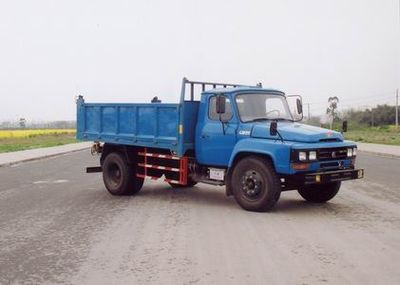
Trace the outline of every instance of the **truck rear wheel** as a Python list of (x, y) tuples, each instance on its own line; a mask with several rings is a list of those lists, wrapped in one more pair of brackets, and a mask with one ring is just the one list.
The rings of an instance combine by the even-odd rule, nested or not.
[(232, 183), (233, 193), (236, 201), (244, 210), (262, 212), (267, 211), (274, 207), (280, 196), (281, 190), (280, 181), (269, 161), (255, 156), (250, 156), (239, 161), (234, 168), (232, 175)]
[(341, 185), (340, 181), (336, 182), (333, 182), (325, 184), (317, 184), (305, 186), (298, 189), (299, 194), (307, 201), (315, 203), (323, 203), (330, 200), (334, 197), (335, 197), (339, 190)]
[(103, 179), (105, 186), (109, 192), (113, 195), (131, 195), (136, 193), (140, 191), (143, 185), (144, 179), (136, 177), (136, 166), (129, 164), (124, 154), (117, 152), (113, 152), (108, 154), (104, 160), (102, 167), (103, 169)]

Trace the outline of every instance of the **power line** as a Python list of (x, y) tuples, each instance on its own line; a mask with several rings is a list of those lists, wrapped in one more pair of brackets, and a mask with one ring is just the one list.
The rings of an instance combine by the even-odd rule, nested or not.
[[(386, 96), (378, 98), (361, 99), (357, 99), (343, 100), (338, 103), (339, 107), (353, 107), (359, 105), (365, 105), (366, 103), (370, 105), (378, 105), (387, 104), (392, 105), (393, 103), (393, 92), (391, 96)], [(319, 103), (313, 102), (307, 102), (308, 105), (309, 103), (312, 107), (311, 108), (312, 110), (324, 108), (328, 106), (329, 102), (323, 102)]]
[[(347, 99), (346, 102), (349, 101), (363, 101), (367, 99), (373, 98), (377, 100), (384, 98), (392, 98), (392, 92), (386, 92), (388, 93), (383, 93), (379, 94), (371, 95), (363, 97), (353, 98)], [(310, 104), (327, 104), (328, 102), (328, 100), (324, 101), (310, 102)], [(338, 100), (343, 101), (343, 99), (340, 99), (340, 95)]]
[[(353, 109), (360, 111), (364, 111), (370, 108), (371, 112), (371, 121), (372, 127), (375, 123), (374, 112), (374, 108), (380, 105), (389, 105), (393, 106), (393, 92), (390, 96), (385, 96), (378, 98), (362, 99), (362, 101), (358, 101), (362, 104), (353, 103), (347, 103), (348, 101), (360, 100), (359, 98), (355, 99), (355, 98), (345, 101), (347, 104), (343, 104), (342, 101), (338, 106), (338, 110), (344, 111)], [(310, 113), (315, 112), (317, 116), (325, 114), (325, 107), (328, 108), (328, 101), (323, 103), (327, 105), (323, 107), (316, 107), (317, 103), (307, 103), (308, 111), (308, 118), (311, 117)], [(399, 122), (399, 114), (398, 105), (399, 89), (396, 89), (395, 98), (395, 122), (396, 128), (398, 128)], [(314, 106), (310, 108), (310, 105), (314, 105)], [(376, 102), (377, 99), (380, 102)]]

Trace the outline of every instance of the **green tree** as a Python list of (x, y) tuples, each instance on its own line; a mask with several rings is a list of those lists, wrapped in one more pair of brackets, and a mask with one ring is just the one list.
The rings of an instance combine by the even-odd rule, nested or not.
[(363, 110), (358, 110), (350, 109), (345, 111), (343, 115), (351, 123), (360, 125), (381, 126), (393, 124), (395, 123), (395, 106), (390, 106), (385, 104), (383, 105), (379, 105), (376, 107)]
[(328, 98), (328, 109), (327, 107), (326, 114), (328, 115), (330, 119), (330, 127), (332, 130), (333, 125), (333, 121), (338, 118), (337, 110), (338, 102), (339, 104), (339, 99), (337, 96), (333, 96)]
[(22, 127), (22, 129), (26, 127), (26, 119), (24, 118), (20, 118), (19, 121), (19, 125), (21, 129)]

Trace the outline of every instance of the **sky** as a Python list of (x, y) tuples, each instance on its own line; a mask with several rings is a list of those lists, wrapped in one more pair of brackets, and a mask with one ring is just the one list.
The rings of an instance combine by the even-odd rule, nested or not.
[(184, 76), (193, 80), (216, 81), (250, 84), (261, 82), (266, 86), (279, 89), (289, 94), (301, 94), (305, 104), (310, 103), (310, 112), (314, 115), (324, 113), (329, 96), (339, 96), (339, 108), (359, 108), (380, 103), (394, 104), (396, 88), (400, 88), (400, 12), (398, 0), (323, 0), (296, 0), (197, 1), (185, 0), (153, 1), (149, 0), (121, 1), (84, 1), (80, 0), (58, 1), (37, 1), (0, 0), (0, 121), (17, 119), (24, 116), (28, 121), (49, 120), (75, 120), (75, 97), (81, 93), (87, 102), (148, 102), (156, 95), (165, 102), (178, 102), (181, 80)]

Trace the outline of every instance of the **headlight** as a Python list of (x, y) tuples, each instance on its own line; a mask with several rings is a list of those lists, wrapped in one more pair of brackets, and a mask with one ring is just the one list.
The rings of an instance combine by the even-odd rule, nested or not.
[(300, 151), (299, 154), (299, 161), (306, 161), (307, 159), (307, 153), (303, 151)]
[(309, 160), (316, 160), (317, 159), (317, 155), (316, 151), (310, 151), (309, 154)]
[(353, 148), (353, 156), (356, 156), (357, 154), (357, 148)]
[(347, 157), (352, 157), (353, 155), (353, 149), (352, 148), (348, 148), (347, 151)]

